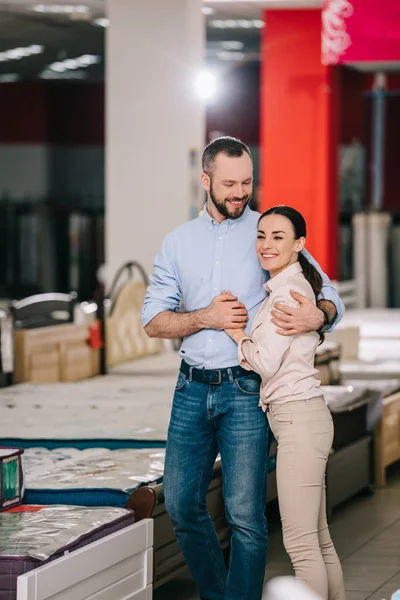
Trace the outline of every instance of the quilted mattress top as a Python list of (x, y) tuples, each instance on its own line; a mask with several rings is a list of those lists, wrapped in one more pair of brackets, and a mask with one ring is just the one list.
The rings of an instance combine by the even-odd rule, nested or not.
[(0, 439), (12, 438), (45, 440), (51, 438), (70, 440), (94, 439), (115, 440), (147, 440), (166, 441), (167, 431), (177, 373), (171, 375), (159, 377), (135, 377), (127, 375), (110, 375), (72, 383), (39, 384), (25, 383), (0, 389)]
[(142, 484), (157, 483), (162, 480), (164, 468), (165, 449), (133, 449), (111, 450), (100, 448), (81, 450), (73, 448), (59, 448), (55, 450), (50, 450), (43, 448), (27, 448), (22, 457), (25, 476), (25, 485), (28, 490), (43, 489), (59, 490), (66, 489), (112, 489), (126, 492), (130, 494)]

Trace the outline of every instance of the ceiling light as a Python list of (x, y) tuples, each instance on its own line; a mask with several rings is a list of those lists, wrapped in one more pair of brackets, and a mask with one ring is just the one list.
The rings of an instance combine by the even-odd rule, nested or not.
[(217, 57), (221, 60), (232, 61), (242, 61), (245, 56), (245, 54), (241, 52), (236, 52), (222, 51), (217, 53)]
[(5, 62), (11, 60), (19, 60), (23, 58), (42, 53), (44, 49), (44, 47), (40, 45), (33, 45), (26, 47), (20, 47), (0, 52), (0, 62)]
[(90, 55), (86, 54), (81, 56), (74, 59), (66, 59), (62, 61), (58, 61), (49, 65), (48, 69), (55, 72), (62, 73), (69, 70), (75, 70), (81, 68), (85, 68), (91, 65), (99, 63), (101, 61), (101, 57), (97, 55)]
[(5, 83), (14, 82), (19, 80), (19, 75), (15, 73), (11, 73), (9, 74), (1, 74), (0, 77), (0, 83)]
[(40, 73), (39, 77), (42, 79), (52, 80), (59, 79), (78, 80), (82, 80), (86, 78), (86, 75), (84, 71), (73, 71), (57, 72), (47, 69)]
[(102, 18), (98, 18), (94, 19), (93, 24), (97, 25), (98, 26), (106, 28), (109, 26), (110, 22), (111, 21), (107, 18), (103, 17)]
[(38, 4), (33, 6), (32, 10), (36, 12), (42, 13), (59, 14), (66, 14), (70, 15), (77, 14), (89, 14), (89, 7), (85, 5), (61, 4), (56, 4), (52, 5), (46, 4)]
[(211, 99), (214, 95), (216, 90), (216, 80), (215, 75), (211, 72), (206, 70), (202, 70), (198, 75), (196, 79), (195, 86), (198, 96), (203, 100), (207, 100)]
[(210, 7), (205, 6), (204, 8), (203, 6), (201, 10), (204, 15), (211, 15), (215, 13), (215, 9), (214, 9)]
[(242, 42), (238, 41), (224, 41), (222, 42), (221, 43), (221, 47), (226, 50), (241, 50), (244, 46), (244, 44)]
[(237, 20), (229, 19), (222, 20), (220, 19), (209, 21), (209, 25), (214, 28), (227, 29), (225, 28), (238, 29), (243, 28), (241, 29), (261, 28), (264, 26), (264, 22), (258, 19), (254, 20), (242, 19)]

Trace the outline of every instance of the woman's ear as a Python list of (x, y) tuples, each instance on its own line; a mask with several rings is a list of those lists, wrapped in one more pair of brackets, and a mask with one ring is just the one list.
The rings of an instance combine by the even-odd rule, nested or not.
[(203, 172), (201, 175), (201, 182), (204, 189), (208, 192), (210, 192), (210, 176)]
[(296, 252), (299, 252), (303, 250), (305, 246), (306, 238), (302, 237), (297, 240), (296, 241), (296, 246), (295, 248)]

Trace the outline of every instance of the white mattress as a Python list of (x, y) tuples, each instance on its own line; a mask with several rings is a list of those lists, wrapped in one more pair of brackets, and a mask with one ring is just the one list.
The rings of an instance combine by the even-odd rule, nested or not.
[(373, 309), (370, 308), (366, 309), (347, 309), (344, 316), (337, 328), (356, 327), (360, 327), (360, 337), (365, 338), (384, 339), (382, 338), (391, 339), (396, 338), (400, 340), (400, 309)]
[(400, 378), (400, 358), (397, 360), (365, 361), (361, 360), (342, 360), (339, 364), (340, 373), (343, 379), (369, 379), (396, 379)]
[(168, 352), (146, 358), (139, 359), (119, 365), (110, 369), (110, 373), (122, 375), (149, 376), (177, 376), (180, 364), (182, 360), (177, 352)]
[(155, 377), (147, 376), (139, 377), (112, 375), (71, 383), (38, 384), (26, 383), (0, 389), (0, 438), (79, 440), (81, 439), (154, 440), (166, 441), (166, 437), (177, 373), (173, 375)]
[(73, 448), (59, 448), (55, 450), (50, 450), (43, 448), (27, 448), (22, 456), (26, 488), (30, 490), (45, 489), (53, 490), (106, 488), (131, 493), (142, 484), (158, 483), (162, 480), (164, 469), (165, 449), (128, 449), (110, 450), (102, 448), (96, 448), (81, 450)]

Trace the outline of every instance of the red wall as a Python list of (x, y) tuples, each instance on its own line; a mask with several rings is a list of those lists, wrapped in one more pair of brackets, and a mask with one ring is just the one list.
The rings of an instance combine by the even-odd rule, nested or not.
[(321, 12), (317, 10), (268, 11), (263, 16), (267, 26), (263, 29), (261, 79), (261, 160), (262, 208), (279, 204), (288, 204), (300, 210), (308, 223), (307, 247), (328, 274), (333, 278), (337, 275), (337, 136), (339, 125), (339, 81), (337, 69), (321, 65)]

